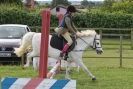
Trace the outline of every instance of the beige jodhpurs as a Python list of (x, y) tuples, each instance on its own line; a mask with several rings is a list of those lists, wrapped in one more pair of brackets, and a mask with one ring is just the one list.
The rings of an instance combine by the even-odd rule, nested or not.
[[(62, 28), (57, 28), (55, 29), (54, 29), (56, 33), (60, 34), (61, 35), (66, 39), (68, 43), (67, 43), (70, 47), (73, 42), (70, 36), (70, 33), (69, 32), (64, 30), (64, 28), (62, 31)], [(64, 31), (66, 32), (63, 32)]]
[(66, 39), (68, 43), (67, 43), (70, 47), (73, 42), (70, 36), (70, 33), (69, 32), (65, 32), (65, 33), (61, 35)]

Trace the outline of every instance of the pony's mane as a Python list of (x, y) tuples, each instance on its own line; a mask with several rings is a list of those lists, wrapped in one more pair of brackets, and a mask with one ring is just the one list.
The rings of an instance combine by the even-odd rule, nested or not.
[(85, 30), (83, 31), (82, 31), (76, 35), (80, 36), (92, 36), (96, 34), (95, 30)]

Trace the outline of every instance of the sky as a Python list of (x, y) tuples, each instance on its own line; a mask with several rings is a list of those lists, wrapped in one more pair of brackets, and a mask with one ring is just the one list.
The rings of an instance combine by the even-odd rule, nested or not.
[[(35, 0), (38, 1), (53, 1), (51, 0)], [(87, 0), (90, 1), (105, 1), (103, 0)], [(70, 1), (84, 1), (82, 0), (67, 0)]]

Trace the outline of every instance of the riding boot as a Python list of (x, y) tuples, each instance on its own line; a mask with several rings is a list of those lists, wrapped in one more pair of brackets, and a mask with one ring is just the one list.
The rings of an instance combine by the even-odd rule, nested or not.
[(69, 46), (70, 45), (66, 44), (65, 45), (63, 49), (60, 54), (60, 57), (63, 57), (68, 50)]

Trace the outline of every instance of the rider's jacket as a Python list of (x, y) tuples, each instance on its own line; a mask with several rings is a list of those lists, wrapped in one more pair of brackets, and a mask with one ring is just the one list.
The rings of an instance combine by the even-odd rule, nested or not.
[(59, 32), (57, 33), (62, 34), (66, 32), (75, 33), (77, 32), (77, 30), (72, 20), (72, 16), (68, 13), (66, 13), (63, 18), (61, 22), (58, 27), (58, 30), (56, 27), (56, 32)]

